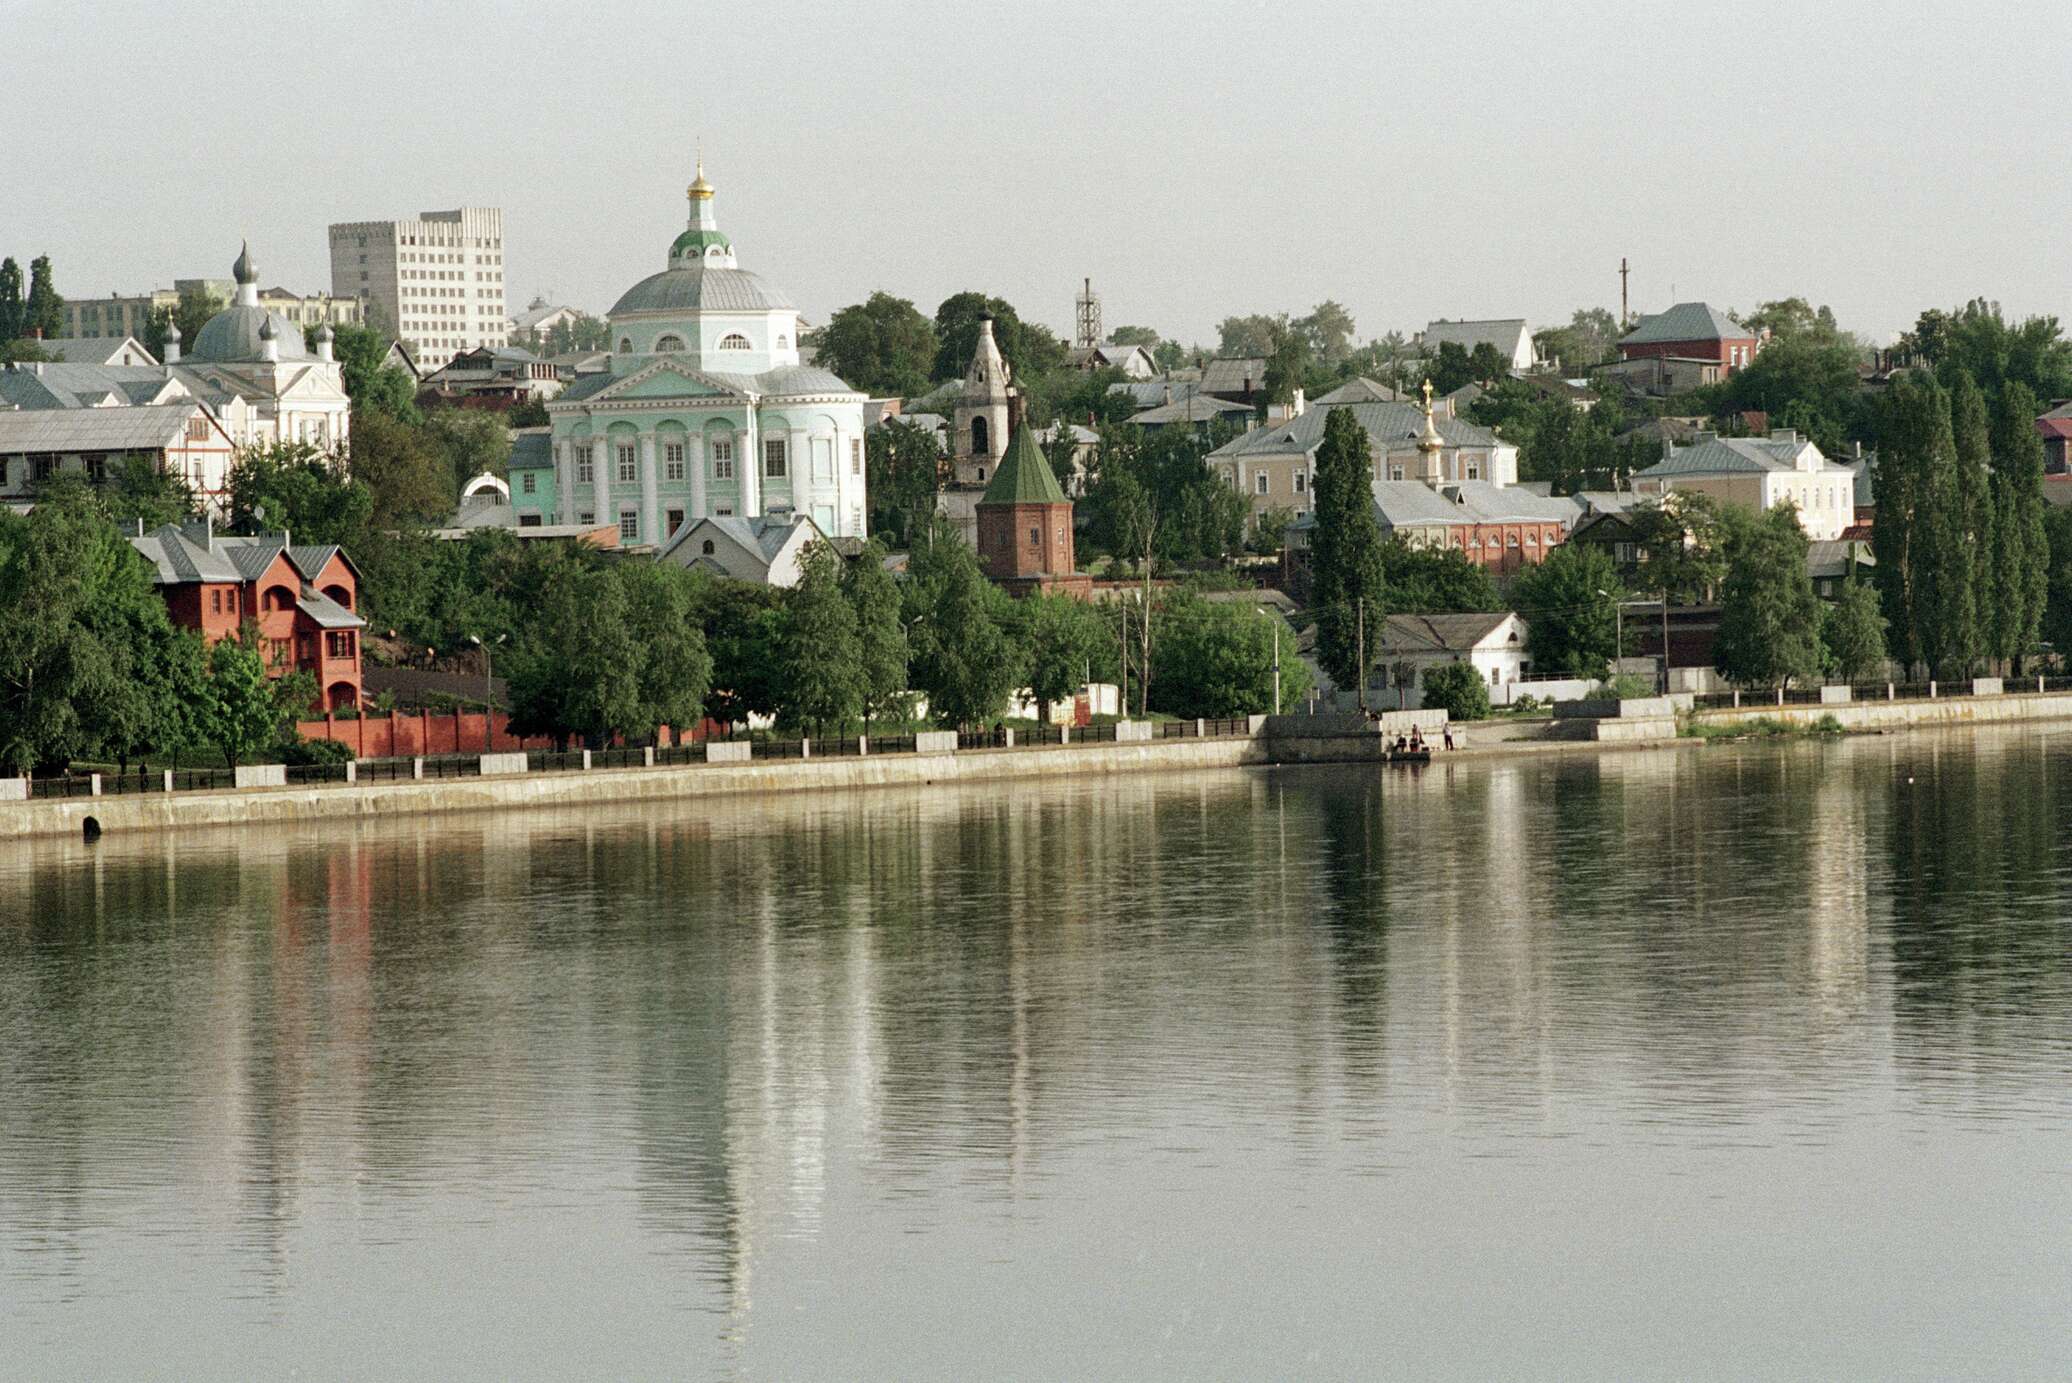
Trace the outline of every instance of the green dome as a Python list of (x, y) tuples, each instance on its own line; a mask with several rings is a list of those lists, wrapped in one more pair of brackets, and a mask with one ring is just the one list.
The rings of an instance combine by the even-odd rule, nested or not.
[(716, 246), (731, 254), (731, 243), (724, 235), (716, 230), (694, 228), (682, 232), (673, 243), (669, 252), (672, 259), (691, 257), (701, 258), (709, 248)]

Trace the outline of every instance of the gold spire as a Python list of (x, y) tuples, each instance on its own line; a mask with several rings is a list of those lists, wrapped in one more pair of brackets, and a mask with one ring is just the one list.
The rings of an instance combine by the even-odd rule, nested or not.
[(1432, 404), (1433, 387), (1428, 377), (1423, 384), (1424, 402), (1423, 406), (1424, 424), (1422, 433), (1417, 444), (1421, 451), (1432, 452), (1442, 449), (1444, 445), (1443, 439), (1436, 429)]
[(1428, 418), (1432, 412), (1432, 400), (1433, 388), (1430, 378), (1425, 378), (1422, 388), (1424, 402), (1423, 409)]
[(692, 200), (704, 200), (712, 198), (715, 189), (705, 178), (702, 162), (702, 154), (697, 160), (696, 178), (686, 191)]

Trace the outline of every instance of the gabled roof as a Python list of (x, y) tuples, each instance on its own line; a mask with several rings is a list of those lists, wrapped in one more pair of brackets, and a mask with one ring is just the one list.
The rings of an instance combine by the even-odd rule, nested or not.
[(627, 373), (610, 371), (582, 376), (568, 386), (547, 406), (551, 408), (598, 397), (615, 388), (667, 372), (671, 372), (712, 385), (716, 391), (744, 397), (779, 398), (788, 396), (832, 394), (853, 395), (859, 393), (829, 371), (811, 366), (785, 366), (755, 374), (747, 374), (697, 369), (675, 360), (661, 359)]
[(1168, 378), (1117, 381), (1110, 384), (1108, 393), (1129, 397), (1138, 410), (1161, 406), (1169, 401), (1176, 402), (1195, 395), (1200, 389), (1200, 380)]
[(1153, 407), (1134, 414), (1129, 421), (1140, 426), (1156, 426), (1174, 423), (1210, 421), (1219, 418), (1249, 416), (1255, 411), (1251, 405), (1224, 400), (1205, 394), (1197, 394)]
[(169, 380), (167, 369), (158, 366), (60, 362), (34, 362), (0, 369), (0, 403), (26, 409), (103, 407), (124, 404), (144, 405), (182, 396), (184, 390)]
[(1664, 312), (1643, 318), (1633, 330), (1619, 340), (1619, 344), (1661, 344), (1683, 342), (1754, 338), (1754, 332), (1703, 302), (1678, 303)]
[(985, 505), (1042, 504), (1063, 504), (1069, 502), (1034, 438), (1031, 429), (1024, 423), (1017, 428), (979, 502)]
[(1393, 388), (1365, 376), (1358, 376), (1311, 401), (1311, 406), (1330, 406), (1344, 404), (1378, 402), (1385, 403), (1410, 402), (1409, 398)]
[(1489, 344), (1508, 360), (1515, 359), (1522, 347), (1529, 352), (1530, 345), (1526, 319), (1473, 319), (1451, 320), (1441, 319), (1430, 322), (1421, 336), (1421, 344), (1434, 355), (1442, 344), (1455, 344), (1470, 352), (1479, 344)]
[(1807, 568), (1809, 578), (1845, 577), (1856, 567), (1875, 567), (1875, 561), (1868, 543), (1863, 541), (1829, 540), (1816, 540), (1808, 543)]
[(193, 541), (179, 526), (168, 524), (141, 536), (132, 536), (127, 539), (131, 546), (153, 564), (155, 581), (163, 586), (195, 583), (239, 583), (242, 579), (237, 567), (223, 554), (204, 542)]
[(1203, 368), (1200, 386), (1201, 392), (1220, 393), (1240, 392), (1261, 387), (1267, 362), (1265, 357), (1220, 357), (1208, 361)]
[[(1310, 407), (1295, 418), (1268, 427), (1256, 428), (1212, 451), (1211, 459), (1261, 455), (1309, 454), (1321, 444), (1328, 415), (1336, 408), (1348, 408), (1367, 433), (1370, 443), (1386, 453), (1410, 447), (1421, 434), (1425, 417), (1421, 408), (1407, 403), (1368, 403)], [(1434, 412), (1434, 424), (1448, 447), (1493, 447), (1500, 441), (1491, 430)]]
[(135, 337), (45, 338), (35, 343), (39, 350), (53, 361), (77, 364), (120, 366), (156, 366), (159, 362)]
[(361, 617), (305, 583), (297, 600), (297, 607), (323, 629), (345, 629), (362, 627), (365, 622)]
[[(1395, 614), (1387, 617), (1382, 633), (1381, 648), (1384, 653), (1443, 653), (1466, 654), (1501, 632), (1518, 617), (1512, 612), (1483, 613)], [(1523, 642), (1521, 631), (1513, 628), (1503, 642)]]
[[(767, 580), (769, 571), (790, 544), (824, 539), (824, 535), (811, 517), (802, 513), (777, 512), (751, 516), (717, 516), (701, 518), (683, 527), (658, 553), (658, 560), (667, 559), (693, 540), (723, 539), (761, 565), (760, 579)], [(694, 559), (689, 565), (704, 565), (724, 570), (724, 564)]]
[(530, 307), (515, 315), (513, 319), (515, 331), (523, 333), (532, 330), (540, 323), (563, 313), (575, 314), (578, 310), (564, 305), (542, 305), (534, 307)]
[(182, 441), (188, 420), (197, 414), (208, 415), (197, 401), (185, 400), (173, 404), (113, 407), (64, 407), (0, 409), (0, 453), (163, 450)]
[(507, 470), (537, 470), (553, 468), (550, 428), (530, 428), (514, 431), (511, 450), (507, 463)]
[(1808, 440), (1793, 435), (1764, 438), (1723, 438), (1701, 431), (1689, 446), (1673, 446), (1662, 460), (1635, 475), (1651, 479), (1701, 475), (1755, 474), (1799, 471), (1798, 460), (1809, 449), (1819, 458), (1811, 473), (1850, 473), (1850, 468), (1826, 459)]

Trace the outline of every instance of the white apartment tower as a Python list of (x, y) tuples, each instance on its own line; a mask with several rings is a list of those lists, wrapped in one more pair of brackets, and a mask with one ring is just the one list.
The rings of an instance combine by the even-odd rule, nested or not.
[(461, 350), (504, 344), (507, 338), (501, 210), (496, 208), (468, 208), (422, 213), (415, 220), (338, 223), (329, 226), (333, 292), (340, 296), (361, 295), (380, 308), (421, 368), (427, 371), (444, 366)]

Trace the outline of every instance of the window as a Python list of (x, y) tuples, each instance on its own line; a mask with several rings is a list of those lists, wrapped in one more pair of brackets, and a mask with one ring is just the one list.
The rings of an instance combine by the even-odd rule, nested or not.
[(983, 416), (974, 416), (971, 421), (971, 451), (973, 455), (990, 454), (988, 420)]
[(672, 442), (664, 444), (664, 479), (671, 482), (682, 482), (685, 478), (685, 469), (684, 444), (679, 442)]
[(658, 339), (655, 344), (655, 352), (660, 353), (669, 353), (684, 352), (685, 344), (682, 338), (673, 334), (667, 334)]
[(852, 439), (850, 452), (851, 466), (851, 474), (858, 476), (863, 475), (863, 445), (861, 439)]
[(528, 472), (521, 477), (521, 492), (529, 496), (536, 492), (536, 477), (534, 473)]
[(1393, 481), (1402, 481), (1405, 477), (1405, 468), (1401, 465), (1392, 464), (1389, 468), (1389, 479)]
[(262, 593), (262, 609), (271, 612), (286, 611), (292, 607), (293, 600), (288, 589), (282, 586), (271, 586)]
[(578, 515), (578, 520), (579, 524), (587, 526), (595, 523), (595, 516), (593, 511), (581, 511)]
[(632, 347), (630, 338), (621, 338), (618, 345), (618, 353), (626, 354), (630, 354)]
[(666, 536), (672, 536), (682, 528), (684, 522), (685, 510), (678, 508), (673, 508), (666, 511)]
[(223, 613), (223, 591), (219, 588), (212, 588), (211, 593), (211, 613), (218, 614)]
[(622, 542), (637, 541), (639, 534), (638, 514), (634, 511), (629, 510), (620, 512), (618, 523), (619, 536)]
[(703, 541), (701, 546), (703, 555), (711, 556), (715, 554), (715, 545), (713, 540), (708, 539)]
[(1307, 481), (1306, 474), (1298, 470), (1293, 477), (1293, 489), (1296, 494), (1301, 494), (1305, 492)]
[(733, 507), (727, 504), (720, 504), (715, 509), (715, 516), (720, 517), (725, 517), (732, 516), (734, 512)]
[(787, 474), (787, 444), (784, 438), (769, 438), (764, 440), (764, 474), (771, 479), (785, 478)]
[(1538, 531), (1528, 530), (1524, 536), (1527, 545), (1537, 546), (1539, 539)]
[(617, 479), (622, 482), (632, 482), (638, 478), (635, 445), (622, 443), (616, 446), (617, 472)]
[(1266, 497), (1270, 492), (1270, 484), (1268, 475), (1262, 471), (1255, 476), (1255, 494)]
[(326, 635), (326, 655), (334, 659), (350, 659), (353, 655), (354, 635), (348, 631), (333, 631)]
[(1477, 480), (1481, 478), (1479, 462), (1471, 461), (1465, 463), (1465, 478), (1469, 480)]
[(575, 450), (576, 464), (576, 478), (578, 483), (592, 483), (594, 479), (593, 452), (588, 444), (577, 446)]
[(537, 513), (527, 513), (518, 515), (518, 522), (517, 526), (521, 528), (538, 527), (542, 526), (542, 516)]
[(107, 457), (102, 454), (89, 454), (83, 458), (84, 467), (89, 480), (95, 484), (104, 483), (107, 477)]
[(712, 444), (713, 476), (716, 480), (732, 480), (734, 472), (733, 441), (728, 438), (716, 439)]
[(832, 483), (834, 479), (834, 442), (833, 438), (817, 437), (811, 440), (814, 481), (822, 483)]
[(276, 665), (285, 665), (290, 660), (290, 642), (286, 639), (268, 639), (267, 644), (269, 661)]
[(789, 346), (788, 336), (780, 334), (776, 339), (776, 349), (780, 351), (787, 350)]
[(1032, 547), (1041, 548), (1041, 536), (1040, 529), (1032, 527), (1029, 531), (1029, 542)]
[(730, 333), (721, 339), (717, 348), (724, 351), (747, 351), (752, 349), (749, 339), (744, 335), (737, 333)]
[(1517, 533), (1513, 532), (1506, 535), (1506, 547), (1515, 548), (1519, 546), (1519, 539)]

